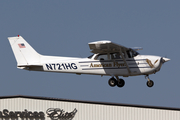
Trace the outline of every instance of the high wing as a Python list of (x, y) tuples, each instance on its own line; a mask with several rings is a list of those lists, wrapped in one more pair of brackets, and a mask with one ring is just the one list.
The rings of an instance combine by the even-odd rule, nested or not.
[(112, 42), (110, 41), (98, 41), (94, 42), (88, 43), (90, 48), (92, 51), (91, 52), (96, 54), (99, 53), (109, 53), (116, 52), (125, 51), (129, 49), (129, 48), (123, 46)]

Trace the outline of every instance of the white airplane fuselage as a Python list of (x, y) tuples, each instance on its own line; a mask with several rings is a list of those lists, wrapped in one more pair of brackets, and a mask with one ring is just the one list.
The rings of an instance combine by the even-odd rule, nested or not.
[(163, 63), (169, 61), (170, 59), (158, 56), (146, 55), (141, 55), (136, 51), (139, 49), (133, 49), (122, 46), (117, 44), (110, 41), (101, 41), (93, 42), (89, 43), (89, 46), (92, 51), (93, 55), (87, 58), (79, 58), (55, 56), (50, 56), (42, 55), (37, 52), (20, 36), (16, 37), (8, 37), (9, 41), (17, 62), (17, 68), (33, 71), (55, 72), (64, 73), (74, 73), (79, 75), (82, 74), (88, 74), (105, 76), (113, 76), (109, 80), (108, 84), (112, 87), (116, 86), (123, 87), (125, 83), (123, 79), (118, 78), (118, 76), (128, 77), (129, 76), (145, 75), (148, 80), (147, 83), (147, 87), (152, 87), (155, 83), (149, 79), (149, 75), (155, 73), (159, 71)]
[(126, 59), (128, 65), (130, 69), (131, 73), (128, 72), (127, 68), (122, 59), (110, 60), (96, 60), (92, 59), (97, 55), (95, 53), (94, 55), (91, 59), (87, 58), (81, 58), (63, 57), (43, 56), (42, 55), (41, 62), (42, 67), (22, 67), (23, 69), (32, 70), (36, 70), (50, 72), (70, 73), (81, 74), (88, 74), (99, 75), (118, 76), (125, 76), (123, 77), (142, 75), (146, 75), (155, 73), (160, 70), (161, 67), (163, 62), (162, 60), (163, 58), (158, 56), (138, 55), (135, 57)]

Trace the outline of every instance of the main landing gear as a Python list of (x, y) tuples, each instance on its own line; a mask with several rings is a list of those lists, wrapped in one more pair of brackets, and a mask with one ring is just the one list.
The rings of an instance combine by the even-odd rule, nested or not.
[(147, 84), (148, 87), (152, 87), (154, 84), (154, 82), (153, 81), (149, 79), (149, 75), (147, 75), (144, 77), (148, 80), (146, 84)]
[[(108, 84), (112, 87), (116, 86), (117, 85), (119, 87), (123, 87), (125, 85), (125, 81), (123, 79), (119, 79), (119, 78), (120, 77), (116, 76), (115, 75), (116, 79), (113, 77), (109, 79)], [(154, 83), (151, 79), (150, 81), (149, 75), (147, 75), (144, 77), (148, 80), (146, 84), (147, 84), (148, 87), (153, 87)]]
[(108, 82), (111, 87), (113, 87), (117, 85), (119, 87), (123, 87), (125, 85), (125, 81), (123, 79), (119, 79), (118, 75), (117, 77), (116, 75), (116, 80), (114, 77), (110, 78)]

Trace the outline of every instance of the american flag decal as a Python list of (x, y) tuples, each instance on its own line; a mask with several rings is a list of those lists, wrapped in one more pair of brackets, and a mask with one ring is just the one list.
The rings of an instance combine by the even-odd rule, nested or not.
[(19, 48), (26, 48), (25, 44), (23, 43), (19, 44), (18, 43)]

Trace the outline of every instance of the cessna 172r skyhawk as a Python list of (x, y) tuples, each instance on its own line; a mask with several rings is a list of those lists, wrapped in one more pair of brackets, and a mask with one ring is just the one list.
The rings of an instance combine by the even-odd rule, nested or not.
[(112, 78), (109, 79), (109, 85), (113, 87), (117, 85), (118, 87), (122, 87), (126, 84), (124, 80), (119, 78), (118, 76), (123, 76), (123, 77), (143, 75), (147, 78), (147, 86), (151, 88), (154, 84), (153, 81), (149, 79), (149, 75), (155, 73), (159, 71), (163, 63), (169, 61), (170, 59), (164, 57), (145, 55), (141, 55), (137, 52), (141, 48), (128, 48), (106, 40), (104, 41), (98, 41), (89, 43), (89, 46), (92, 51), (90, 51), (94, 54), (86, 58), (81, 58), (53, 56), (48, 56), (42, 55), (36, 52), (22, 37), (18, 35), (17, 37), (10, 37), (8, 38), (16, 59), (18, 68), (27, 70), (51, 72), (71, 73), (82, 74), (103, 75), (111, 76)]

